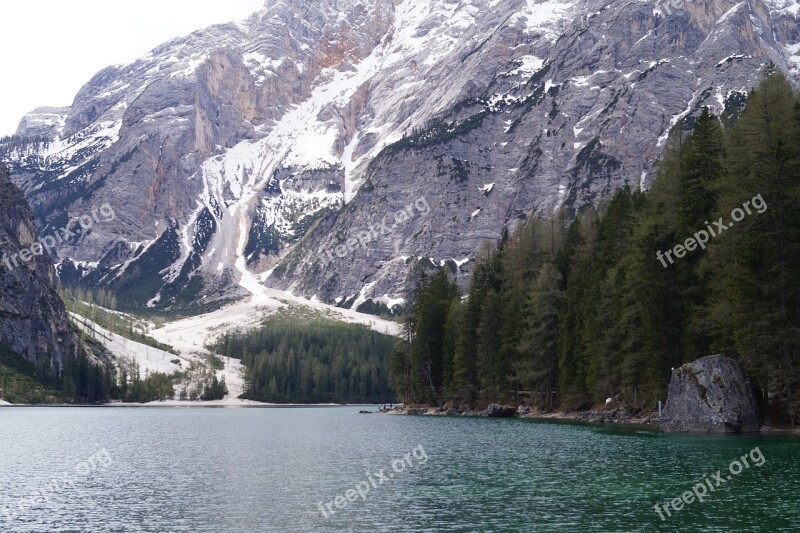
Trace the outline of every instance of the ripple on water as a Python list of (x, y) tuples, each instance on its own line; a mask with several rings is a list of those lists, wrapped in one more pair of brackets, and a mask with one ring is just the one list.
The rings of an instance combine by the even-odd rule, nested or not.
[[(137, 531), (205, 532), (428, 531), (791, 531), (800, 518), (800, 440), (782, 437), (734, 437), (662, 435), (642, 429), (522, 420), (360, 415), (357, 407), (292, 409), (30, 408), (0, 409), (0, 508), (14, 505), (104, 449), (114, 460), (10, 521), (0, 516), (0, 530), (12, 532)], [(757, 445), (767, 461), (736, 476), (702, 502), (694, 502), (663, 523), (653, 509), (656, 502), (668, 502)], [(430, 459), (406, 470), (325, 520), (316, 504), (330, 501), (382, 469), (388, 473), (392, 462), (421, 445)]]

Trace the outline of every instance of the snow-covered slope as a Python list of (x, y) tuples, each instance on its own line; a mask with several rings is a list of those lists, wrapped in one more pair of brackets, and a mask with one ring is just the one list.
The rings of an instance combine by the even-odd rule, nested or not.
[[(197, 402), (180, 398), (180, 389), (190, 389), (198, 386), (197, 371), (190, 370), (195, 368), (204, 373), (213, 372), (219, 380), (224, 378), (229, 393), (222, 399), (202, 403), (206, 405), (246, 405), (259, 403), (238, 398), (244, 392), (244, 376), (241, 361), (224, 356), (220, 357), (224, 366), (221, 370), (213, 371), (209, 369), (208, 361), (204, 356), (208, 351), (192, 342), (188, 349), (181, 350), (177, 355), (136, 342), (109, 331), (81, 316), (70, 312), (71, 318), (80, 329), (105, 347), (114, 357), (114, 363), (118, 371), (124, 371), (129, 378), (137, 371), (142, 378), (155, 372), (171, 375), (189, 370), (188, 377), (177, 383), (176, 397), (158, 405), (193, 405)], [(161, 338), (177, 342), (186, 349), (186, 344), (180, 334), (174, 335), (164, 332)]]
[[(173, 348), (177, 353), (173, 354), (126, 338), (105, 329), (81, 315), (70, 313), (72, 320), (83, 331), (102, 344), (115, 358), (116, 367), (130, 376), (137, 370), (142, 377), (149, 373), (158, 372), (170, 375), (196, 367), (205, 372), (210, 372), (208, 362), (209, 351), (207, 346), (224, 334), (233, 331), (244, 331), (258, 327), (265, 317), (288, 307), (306, 316), (318, 316), (342, 322), (363, 324), (378, 332), (390, 335), (399, 335), (400, 328), (398, 323), (344, 309), (336, 308), (317, 301), (310, 301), (295, 297), (288, 293), (266, 288), (251, 274), (247, 273), (243, 285), (252, 291), (250, 297), (209, 313), (171, 322), (157, 326), (151, 322), (146, 333), (156, 340)], [(213, 354), (223, 361), (224, 367), (216, 372), (218, 379), (225, 379), (228, 393), (222, 401), (203, 402), (204, 404), (243, 405), (260, 403), (238, 398), (244, 391), (244, 375), (241, 361), (229, 357)], [(190, 389), (197, 386), (197, 378), (190, 373), (189, 377), (177, 385), (176, 397), (182, 389)], [(191, 405), (195, 402), (173, 398), (170, 405)]]
[(162, 350), (136, 342), (109, 331), (85, 318), (74, 313), (70, 313), (73, 322), (83, 331), (99, 342), (115, 356), (118, 368), (124, 368), (129, 375), (132, 368), (138, 366), (142, 374), (146, 372), (159, 372), (169, 374), (181, 370), (181, 366), (172, 361), (189, 361), (184, 357), (180, 357)]
[(169, 345), (185, 354), (204, 353), (206, 346), (228, 331), (244, 331), (258, 327), (265, 317), (287, 307), (304, 310), (304, 314), (315, 315), (337, 321), (365, 325), (378, 332), (395, 336), (400, 335), (400, 327), (398, 323), (346, 309), (337, 308), (318, 301), (299, 298), (289, 293), (267, 288), (260, 284), (256, 278), (248, 273), (244, 283), (252, 292), (249, 297), (212, 312), (168, 323), (161, 327), (150, 329), (149, 334), (158, 341)]

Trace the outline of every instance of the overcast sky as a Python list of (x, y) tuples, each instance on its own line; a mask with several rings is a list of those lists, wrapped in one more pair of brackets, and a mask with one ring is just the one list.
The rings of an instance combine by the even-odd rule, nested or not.
[(104, 0), (18, 0), (3, 2), (0, 20), (0, 53), (2, 57), (0, 81), (0, 136), (14, 133), (20, 118), (36, 107), (70, 105), (76, 93), (96, 72), (109, 65), (130, 62), (165, 41), (212, 24), (245, 18), (264, 4), (264, 0), (142, 0), (123, 2)]

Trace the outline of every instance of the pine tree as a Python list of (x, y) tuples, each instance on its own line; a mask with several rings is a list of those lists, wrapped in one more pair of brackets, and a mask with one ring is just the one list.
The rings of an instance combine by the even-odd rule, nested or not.
[[(773, 65), (767, 65), (758, 88), (749, 95), (747, 105), (731, 133), (726, 179), (720, 190), (718, 215), (729, 221), (734, 209), (740, 209), (743, 218), (713, 241), (704, 270), (710, 274), (715, 300), (709, 307), (715, 347), (721, 350), (732, 350), (740, 356), (766, 393), (771, 388), (783, 389), (790, 399), (795, 394), (800, 343), (800, 280), (797, 266), (800, 262), (800, 135), (797, 116), (797, 98), (784, 74)], [(750, 214), (743, 212), (743, 202), (750, 202)]]

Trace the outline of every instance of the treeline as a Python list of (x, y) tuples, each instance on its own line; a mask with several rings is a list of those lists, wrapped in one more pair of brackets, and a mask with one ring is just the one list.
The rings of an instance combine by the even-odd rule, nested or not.
[[(121, 368), (119, 372), (114, 373), (116, 380), (111, 389), (111, 398), (126, 402), (143, 403), (173, 399), (196, 401), (202, 401), (221, 400), (228, 393), (225, 378), (218, 379), (214, 370), (207, 369), (194, 362), (189, 369), (182, 371), (176, 371), (171, 374), (160, 372), (145, 371), (143, 376), (139, 365), (135, 361), (128, 366)], [(179, 387), (180, 393), (175, 392)]]
[(45, 355), (36, 363), (32, 362), (15, 352), (5, 343), (0, 342), (0, 399), (14, 403), (94, 403), (106, 401), (115, 393), (115, 376), (113, 368), (95, 361), (89, 354), (90, 350), (96, 353), (102, 353), (103, 348), (93, 343), (77, 346), (66, 353), (63, 362), (58, 364), (49, 355)]
[[(197, 364), (184, 371), (176, 371), (171, 374), (145, 371), (143, 378), (138, 363), (133, 362), (128, 369), (122, 368), (118, 374), (118, 379), (112, 390), (112, 398), (127, 402), (144, 403), (174, 399), (193, 401), (201, 401), (222, 400), (228, 393), (225, 378), (219, 379), (213, 370), (206, 369)], [(180, 392), (176, 393), (178, 387)]]
[(89, 358), (80, 348), (74, 353), (68, 353), (62, 365), (54, 365), (49, 357), (45, 357), (37, 364), (30, 361), (13, 351), (4, 343), (0, 343), (0, 399), (13, 403), (92, 403), (104, 401), (110, 397), (114, 384), (113, 374), (106, 367), (93, 362)]
[(80, 287), (67, 286), (62, 284), (59, 288), (59, 294), (65, 302), (69, 301), (83, 304), (94, 305), (107, 309), (116, 310), (118, 306), (117, 299), (115, 294), (102, 287), (85, 289)]
[(215, 371), (224, 369), (224, 362), (213, 354), (208, 354), (206, 361), (207, 366), (195, 360), (190, 360), (188, 369), (180, 373), (175, 373), (178, 378), (177, 385), (180, 389), (179, 400), (201, 401), (222, 400), (228, 393), (225, 377), (218, 379)]
[[(171, 373), (142, 371), (135, 361), (118, 369), (111, 364), (97, 362), (89, 353), (104, 354), (104, 348), (88, 334), (76, 331), (81, 336), (81, 343), (73, 352), (67, 353), (61, 365), (55, 364), (47, 355), (35, 364), (12, 350), (4, 343), (0, 343), (0, 399), (15, 404), (24, 403), (36, 404), (75, 403), (88, 404), (103, 403), (113, 400), (142, 403), (172, 399), (209, 401), (223, 399), (228, 392), (225, 379), (218, 379), (214, 370), (210, 370), (195, 362), (188, 369)], [(180, 393), (176, 394), (176, 387), (180, 387)]]
[(343, 324), (327, 320), (306, 321), (289, 317), (274, 317), (267, 320), (260, 329), (245, 333), (231, 333), (224, 335), (214, 347), (214, 351), (232, 357), (241, 359), (245, 367), (245, 391), (242, 398), (260, 401), (280, 403), (372, 403), (393, 401), (394, 397), (389, 381), (389, 360), (393, 344), (392, 338), (359, 325)]
[(174, 381), (177, 376), (171, 376), (162, 372), (146, 372), (143, 379), (138, 364), (134, 362), (128, 370), (124, 368), (120, 370), (116, 388), (114, 392), (114, 398), (127, 402), (144, 403), (155, 401), (161, 401), (173, 398), (175, 394)]
[(0, 137), (0, 156), (7, 160), (8, 156), (16, 152), (22, 153), (38, 151), (49, 147), (51, 141), (45, 136), (22, 136), (13, 135)]
[(621, 189), (603, 207), (585, 209), (572, 218), (561, 212), (546, 221), (534, 220), (480, 252), (464, 298), (444, 270), (418, 281), (403, 341), (398, 343), (392, 356), (392, 380), (396, 391), (408, 402), (464, 404), (479, 401), (520, 401), (548, 408), (585, 408), (612, 396), (633, 407), (650, 409), (665, 396), (673, 367), (712, 353), (725, 353), (741, 361), (753, 379), (764, 405), (794, 421), (800, 414), (800, 122), (800, 100), (781, 71), (770, 64), (735, 122), (723, 124), (707, 110), (677, 125), (649, 192)]
[[(130, 372), (124, 368), (119, 371), (111, 363), (101, 363), (88, 354), (100, 354), (104, 359), (109, 357), (102, 345), (86, 333), (75, 330), (81, 341), (74, 350), (67, 353), (62, 364), (56, 364), (49, 356), (45, 356), (37, 363), (33, 363), (10, 349), (6, 344), (0, 342), (0, 399), (14, 403), (80, 403), (85, 404), (104, 403), (110, 400), (118, 400), (130, 402), (145, 402), (168, 399), (174, 396), (174, 381), (184, 379), (186, 373), (177, 373), (171, 376), (163, 373), (146, 373), (142, 378), (138, 365), (134, 364)], [(200, 384), (197, 396), (215, 396), (219, 394), (220, 383), (209, 379)]]

